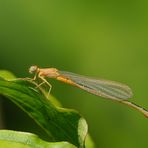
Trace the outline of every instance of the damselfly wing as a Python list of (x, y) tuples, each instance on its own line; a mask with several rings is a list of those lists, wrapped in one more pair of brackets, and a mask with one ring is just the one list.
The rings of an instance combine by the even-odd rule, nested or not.
[(62, 77), (73, 82), (74, 85), (88, 92), (96, 95), (99, 96), (111, 99), (121, 99), (125, 100), (132, 97), (132, 91), (127, 85), (112, 81), (108, 80), (100, 79), (95, 79), (80, 75), (69, 72), (63, 71), (58, 71), (59, 75), (59, 77)]

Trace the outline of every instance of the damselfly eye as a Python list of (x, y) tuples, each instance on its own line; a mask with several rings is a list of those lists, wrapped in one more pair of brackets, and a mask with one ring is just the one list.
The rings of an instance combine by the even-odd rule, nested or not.
[(36, 72), (38, 68), (36, 65), (35, 66), (31, 66), (29, 69), (29, 73), (31, 73), (31, 74)]

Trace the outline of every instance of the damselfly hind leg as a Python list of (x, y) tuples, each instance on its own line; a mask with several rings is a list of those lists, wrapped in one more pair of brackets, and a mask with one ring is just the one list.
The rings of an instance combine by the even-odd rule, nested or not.
[(39, 84), (37, 84), (36, 88), (38, 88), (46, 82), (44, 81)]
[(46, 84), (50, 87), (49, 88), (47, 96), (48, 97), (51, 91), (52, 87), (52, 85), (43, 77), (39, 75), (38, 76), (43, 82), (38, 85), (40, 86), (45, 83)]

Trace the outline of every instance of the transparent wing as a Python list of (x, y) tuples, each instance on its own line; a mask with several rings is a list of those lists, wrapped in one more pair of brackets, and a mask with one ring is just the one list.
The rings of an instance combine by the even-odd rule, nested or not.
[(115, 100), (120, 100), (118, 99), (125, 100), (132, 97), (132, 91), (127, 85), (119, 83), (120, 82), (109, 81), (111, 80), (95, 79), (91, 78), (76, 74), (69, 72), (63, 71), (59, 71), (60, 75), (72, 81), (80, 88), (90, 93), (107, 98)]

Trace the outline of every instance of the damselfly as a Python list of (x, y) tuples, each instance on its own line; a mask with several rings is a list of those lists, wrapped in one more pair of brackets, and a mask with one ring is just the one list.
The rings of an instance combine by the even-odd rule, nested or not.
[(92, 94), (116, 101), (127, 105), (131, 107), (136, 109), (141, 112), (147, 117), (148, 117), (148, 113), (146, 110), (139, 106), (131, 102), (127, 101), (127, 99), (132, 97), (133, 96), (132, 91), (127, 85), (121, 83), (108, 80), (100, 79), (95, 79), (72, 73), (71, 72), (61, 71), (55, 68), (40, 68), (37, 66), (31, 66), (29, 70), (30, 73), (35, 73), (35, 75), (33, 79), (35, 80), (37, 77), (41, 79), (43, 82), (38, 85), (39, 86), (45, 83), (49, 86), (49, 91), (50, 91), (52, 86), (51, 85), (45, 78), (45, 77), (49, 78), (53, 78), (64, 82), (82, 89)]

